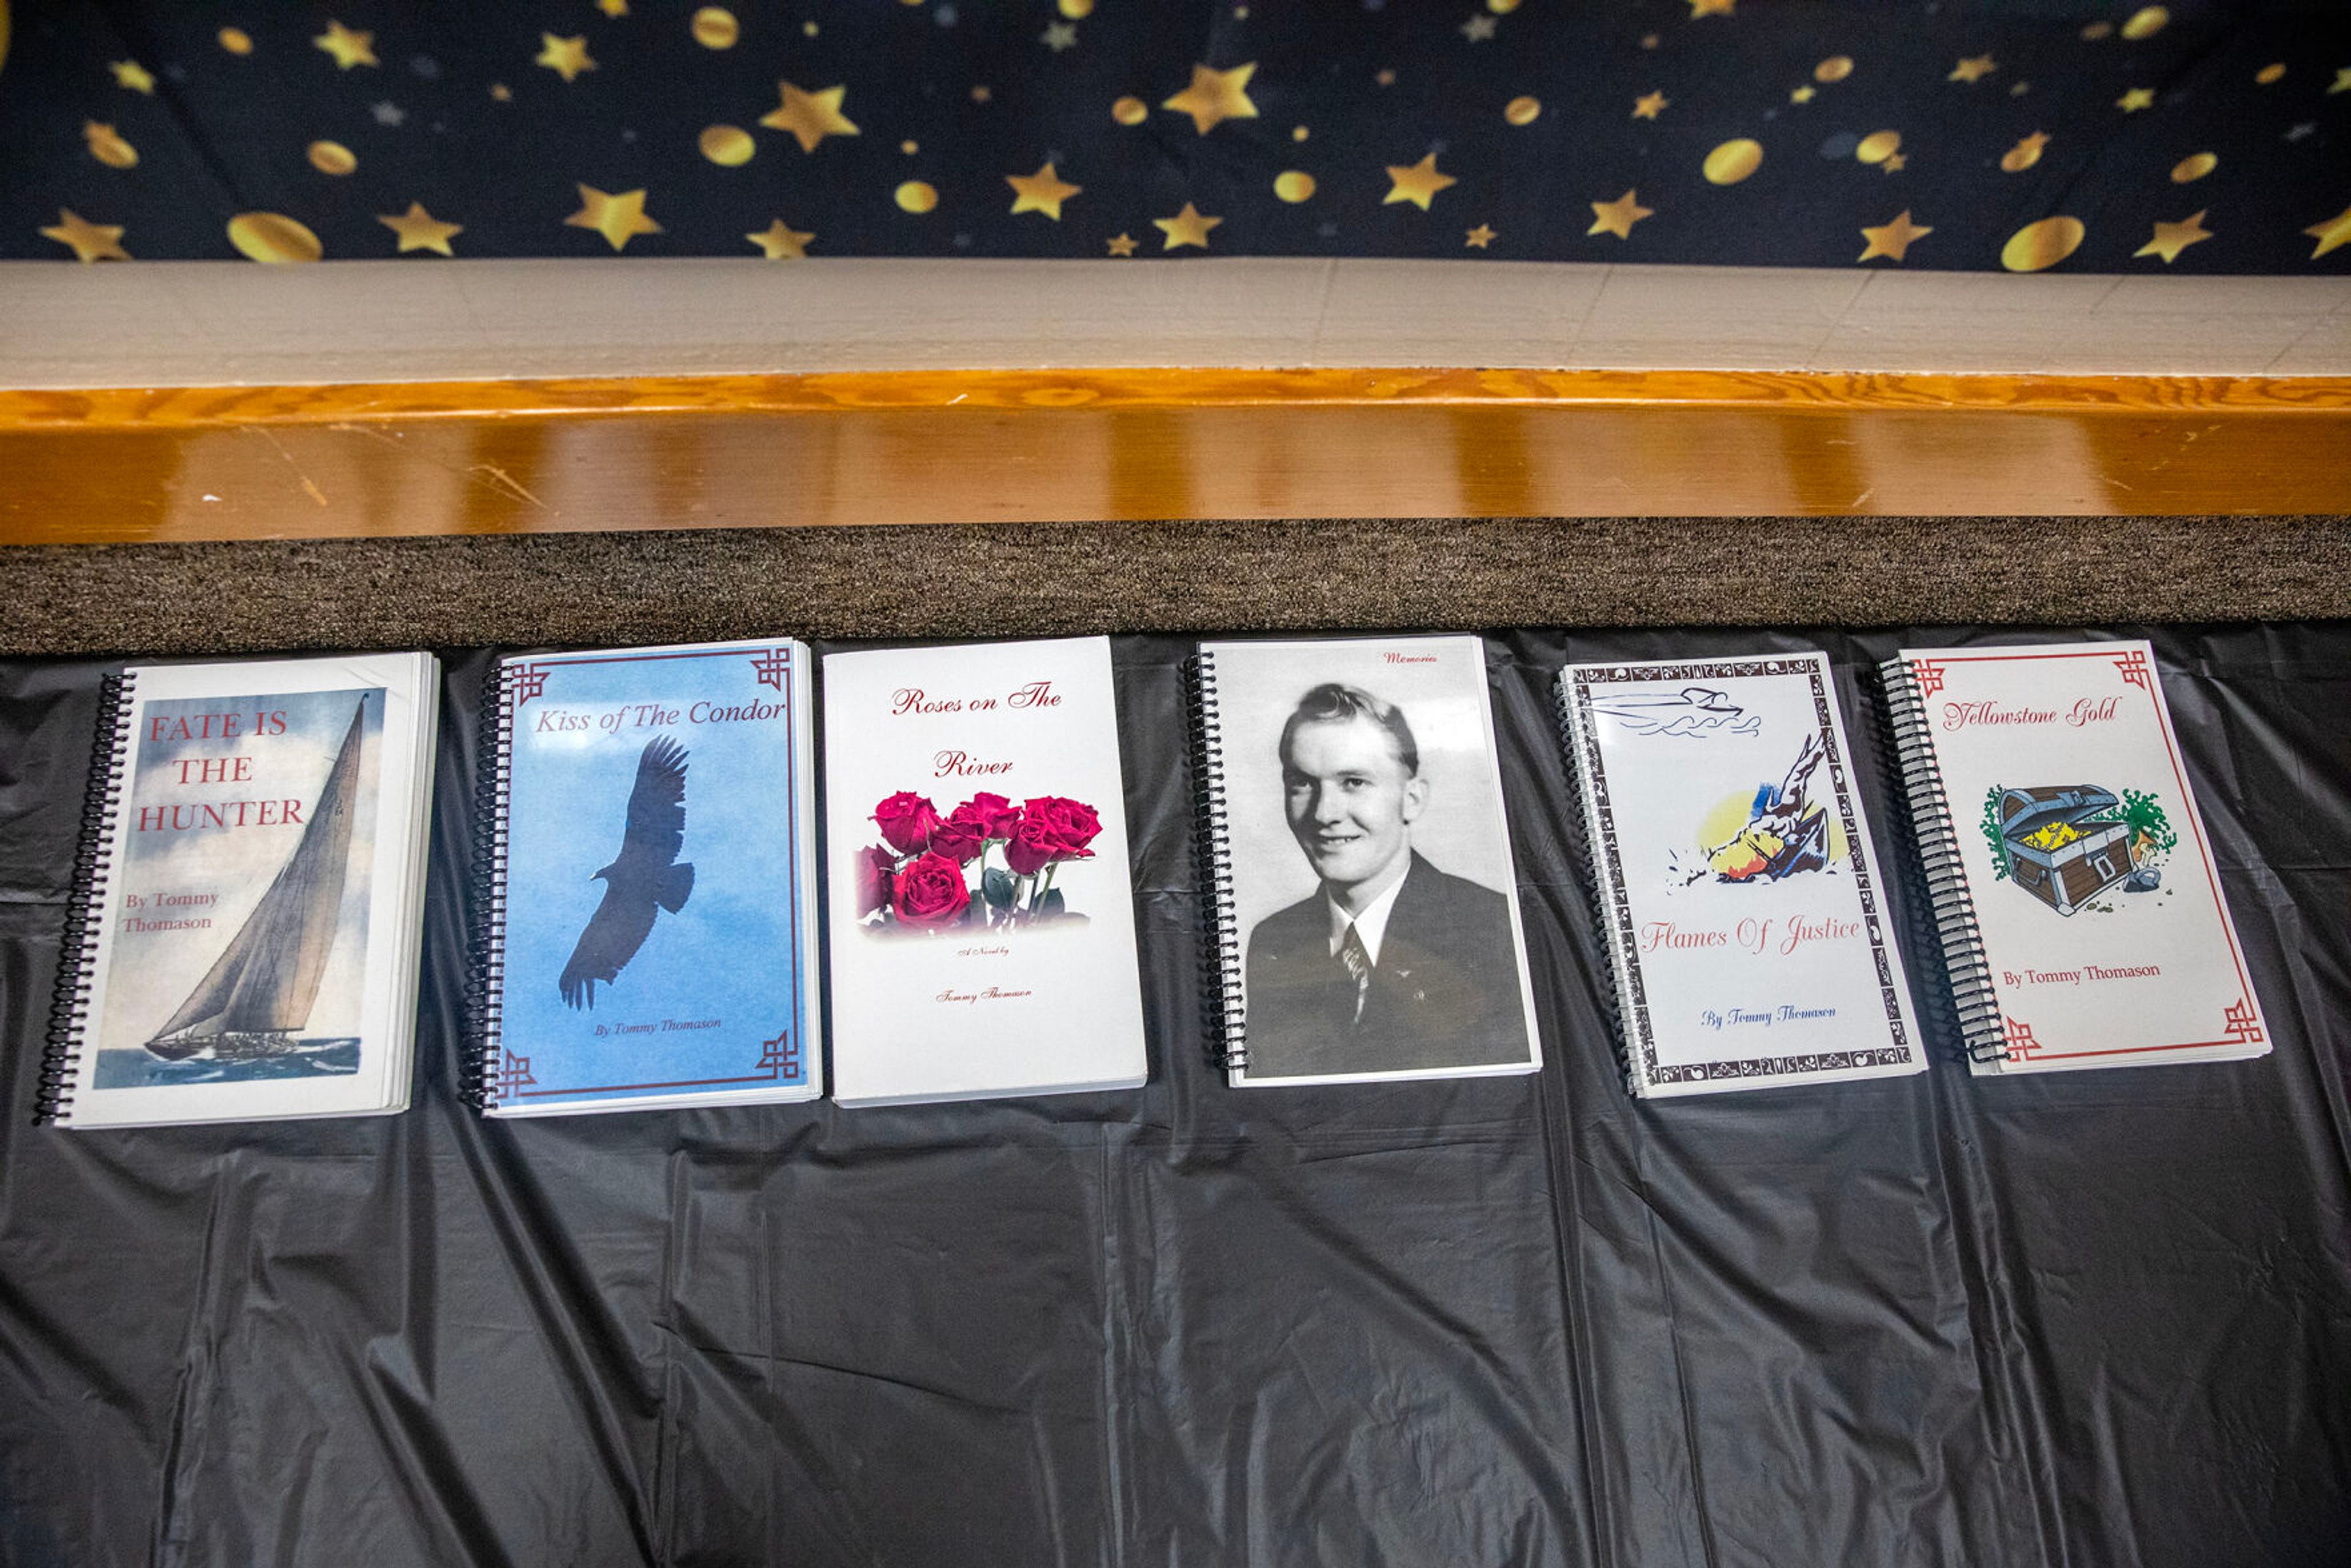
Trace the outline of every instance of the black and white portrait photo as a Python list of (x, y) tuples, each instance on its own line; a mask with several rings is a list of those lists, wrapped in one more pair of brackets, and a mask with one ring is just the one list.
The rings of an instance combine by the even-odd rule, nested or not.
[(1242, 937), (1247, 1082), (1530, 1071), (1538, 1061), (1492, 743), (1482, 653), (1474, 637), (1216, 646), (1215, 667), (1236, 925)]

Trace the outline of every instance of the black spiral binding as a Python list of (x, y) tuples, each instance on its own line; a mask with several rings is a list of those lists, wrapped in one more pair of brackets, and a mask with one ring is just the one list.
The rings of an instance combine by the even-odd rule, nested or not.
[(1234, 903), (1230, 842), (1220, 738), (1217, 715), (1217, 690), (1213, 652), (1203, 650), (1185, 666), (1192, 689), (1189, 709), (1190, 745), (1198, 831), (1196, 839), (1199, 880), (1207, 916), (1207, 942), (1203, 953), (1202, 1020), (1213, 1063), (1228, 1070), (1245, 1070), (1248, 1064), (1239, 934)]
[(2005, 1051), (2001, 1018), (1978, 920), (1966, 884), (1960, 844), (1936, 761), (1928, 715), (1914, 674), (1898, 656), (1879, 666), (1886, 688), (1886, 727), (1893, 741), (1901, 787), (1909, 806), (1914, 841), (1917, 847), (1948, 980), (1968, 1055), (1979, 1063), (2000, 1060)]
[(1599, 994), (1600, 1008), (1615, 1045), (1630, 1092), (1638, 1096), (1646, 1093), (1646, 1086), (1631, 1034), (1630, 1017), (1623, 992), (1625, 984), (1602, 869), (1604, 850), (1597, 836), (1597, 819), (1588, 798), (1596, 782), (1591, 778), (1571, 695), (1571, 671), (1562, 669), (1553, 685), (1554, 711), (1571, 776), (1570, 804), (1571, 831), (1585, 853), (1584, 873), (1578, 879), (1602, 946), (1607, 983)]
[(506, 664), (499, 664), (486, 683), (476, 731), (482, 754), (478, 763), (473, 821), (472, 885), (474, 921), (469, 958), (468, 994), (469, 1039), (473, 1053), (460, 1089), (462, 1098), (479, 1111), (493, 1107), (502, 1066), (501, 1018), (503, 1002), (512, 754)]
[(122, 798), (130, 763), (134, 671), (101, 680), (99, 736), (87, 790), (60, 950), (51, 1019), (37, 1082), (35, 1124), (49, 1124), (70, 1120), (79, 1051), (85, 1040), (105, 916), (106, 893), (112, 868), (108, 857), (111, 824)]

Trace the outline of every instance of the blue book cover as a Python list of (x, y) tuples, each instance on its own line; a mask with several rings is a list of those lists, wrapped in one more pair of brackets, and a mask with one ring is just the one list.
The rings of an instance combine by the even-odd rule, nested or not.
[(486, 1113), (507, 1116), (813, 1098), (821, 1091), (816, 1000), (810, 687), (806, 648), (789, 639), (530, 656), (504, 661), (499, 688), (501, 750), (491, 812), (501, 821), (488, 934), (479, 1092)]

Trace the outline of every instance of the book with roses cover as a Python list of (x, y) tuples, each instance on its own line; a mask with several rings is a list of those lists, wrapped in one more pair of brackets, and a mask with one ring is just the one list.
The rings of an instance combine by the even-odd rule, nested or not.
[(833, 1097), (843, 1105), (883, 1105), (1137, 1087), (1147, 1072), (1110, 645), (1100, 637), (828, 653), (823, 662)]
[(2247, 1058), (2267, 1053), (2270, 1040), (2163, 695), (2160, 670), (2145, 641), (1905, 650), (1883, 667), (1891, 721), (1972, 1071), (1993, 1074)]
[(438, 664), (429, 653), (409, 653), (241, 663), (134, 665), (106, 680), (81, 849), (69, 903), (39, 1107), (40, 1119), (79, 1128), (397, 1113), (409, 1103), (432, 759), (439, 710)]
[(506, 1117), (814, 1099), (820, 1092), (810, 653), (798, 641), (768, 640), (525, 655), (503, 659), (486, 694), (486, 758), (476, 819), (475, 1061), (468, 1094), (486, 1114)]
[(1562, 726), (1576, 780), (1631, 1088), (1636, 1095), (1657, 1097), (1921, 1072), (1926, 1064), (1880, 868), (1825, 654), (1814, 653), (1572, 665), (1561, 673), (1557, 689)]

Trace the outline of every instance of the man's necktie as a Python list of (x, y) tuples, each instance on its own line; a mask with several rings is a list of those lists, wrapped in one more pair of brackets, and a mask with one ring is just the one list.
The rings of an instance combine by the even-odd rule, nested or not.
[(1373, 968), (1373, 963), (1355, 926), (1350, 923), (1343, 938), (1338, 957), (1354, 982), (1354, 998), (1351, 1022), (1359, 1022), (1364, 1007)]

